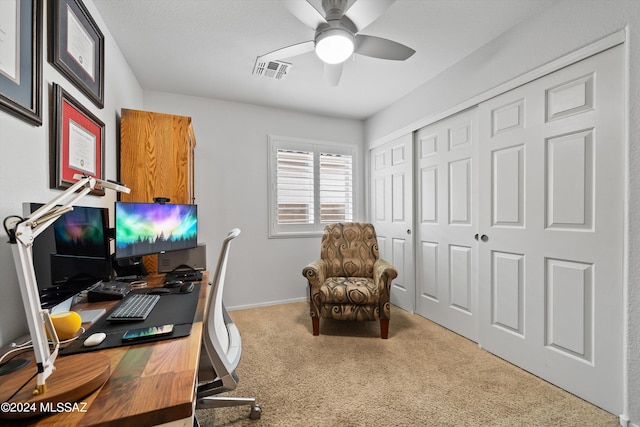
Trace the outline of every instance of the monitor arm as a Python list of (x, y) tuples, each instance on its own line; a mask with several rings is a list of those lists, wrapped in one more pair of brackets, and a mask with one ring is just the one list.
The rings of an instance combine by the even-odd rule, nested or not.
[[(93, 190), (96, 185), (119, 192), (129, 193), (130, 189), (121, 184), (103, 180), (93, 177), (76, 174), (74, 178), (77, 182), (23, 220), (19, 217), (13, 216), (5, 218), (4, 224), (12, 246), (13, 257), (16, 268), (24, 307), (37, 365), (37, 380), (34, 395), (46, 392), (46, 379), (55, 371), (54, 362), (58, 354), (59, 346), (59, 341), (48, 310), (42, 309), (35, 274), (32, 251), (35, 238), (63, 214), (72, 210), (77, 201)], [(54, 348), (49, 347), (47, 332), (51, 340)]]

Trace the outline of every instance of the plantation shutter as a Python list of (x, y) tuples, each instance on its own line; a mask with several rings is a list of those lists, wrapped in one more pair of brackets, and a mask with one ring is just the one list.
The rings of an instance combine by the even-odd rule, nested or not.
[(324, 143), (293, 138), (269, 136), (268, 198), (269, 204), (269, 238), (320, 236), (327, 223), (340, 222), (352, 222), (357, 215), (357, 205), (354, 201), (354, 188), (358, 166), (356, 146), (350, 144)]
[(319, 156), (320, 182), (320, 223), (347, 222), (352, 221), (353, 217), (352, 194), (352, 155), (346, 155), (327, 153), (321, 152)]
[(277, 224), (314, 224), (314, 153), (310, 152), (279, 149), (277, 153), (277, 181), (276, 185), (277, 203)]

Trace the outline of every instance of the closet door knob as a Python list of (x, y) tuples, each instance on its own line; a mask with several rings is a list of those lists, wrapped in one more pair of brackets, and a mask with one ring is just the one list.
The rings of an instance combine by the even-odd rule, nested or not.
[(483, 242), (487, 242), (489, 240), (488, 236), (483, 234), (480, 238)]
[(411, 235), (411, 230), (410, 229), (406, 229), (408, 230), (406, 231), (408, 235)]
[(479, 235), (477, 232), (474, 237), (477, 242), (479, 239)]

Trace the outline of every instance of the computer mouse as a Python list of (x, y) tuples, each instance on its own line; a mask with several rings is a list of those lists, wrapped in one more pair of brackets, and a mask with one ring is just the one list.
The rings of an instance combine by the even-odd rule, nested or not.
[(103, 332), (99, 332), (91, 335), (87, 338), (85, 340), (83, 344), (86, 347), (91, 347), (96, 346), (102, 343), (105, 339), (107, 335)]
[(156, 295), (162, 295), (171, 293), (171, 290), (166, 288), (160, 287), (156, 287), (158, 288), (153, 288), (148, 291), (147, 290), (147, 294)]
[(183, 283), (183, 281), (179, 280), (172, 280), (170, 281), (165, 281), (164, 286), (168, 288), (173, 288), (181, 286)]
[(182, 293), (188, 293), (192, 292), (194, 288), (194, 284), (190, 282), (186, 283), (184, 283), (180, 288), (179, 292)]

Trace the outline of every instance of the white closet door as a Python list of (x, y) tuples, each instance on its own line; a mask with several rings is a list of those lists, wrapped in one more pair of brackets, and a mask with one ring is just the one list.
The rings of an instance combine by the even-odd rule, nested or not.
[(474, 238), (477, 226), (478, 202), (476, 152), (477, 148), (476, 109), (464, 112), (421, 129), (416, 134), (417, 178), (417, 205), (418, 209), (416, 274), (418, 291), (416, 309), (417, 313), (477, 342), (477, 244)]
[(371, 168), (371, 220), (375, 227), (379, 246), (380, 256), (394, 265), (398, 271), (398, 277), (393, 281), (391, 289), (391, 303), (411, 312), (415, 312), (415, 299), (414, 256), (412, 199), (413, 195), (413, 166), (412, 134), (408, 134), (371, 150), (370, 154)]
[(480, 236), (480, 320), (479, 343), (489, 351), (615, 414), (622, 414), (623, 308), (624, 104), (623, 48), (618, 46), (481, 104), (478, 113), (480, 129)]

